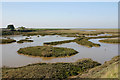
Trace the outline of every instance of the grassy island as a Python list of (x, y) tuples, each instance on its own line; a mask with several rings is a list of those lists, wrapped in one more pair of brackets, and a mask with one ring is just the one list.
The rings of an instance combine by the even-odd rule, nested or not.
[(81, 45), (88, 47), (100, 47), (100, 44), (92, 43), (94, 42), (89, 41), (89, 39), (85, 37), (86, 38), (79, 38), (75, 40), (75, 42)]
[(4, 44), (16, 42), (16, 40), (12, 39), (0, 39), (0, 44)]
[(17, 43), (21, 43), (28, 42), (33, 42), (33, 40), (23, 39), (18, 41), (17, 42)]
[(59, 78), (64, 79), (65, 79), (71, 76), (75, 76), (79, 74), (81, 74), (86, 71), (97, 66), (101, 65), (101, 64), (97, 62), (90, 59), (84, 58), (86, 59), (81, 59), (76, 62), (70, 63), (45, 63), (31, 64), (23, 67), (13, 68), (3, 68), (2, 71), (2, 77), (5, 78), (10, 78), (8, 79), (13, 78), (41, 78), (43, 79), (48, 78), (48, 79), (50, 78), (55, 79), (55, 80)]
[(120, 43), (120, 40), (116, 38), (117, 39), (109, 39), (99, 40), (100, 42), (107, 43)]
[(74, 40), (64, 40), (66, 41), (61, 41), (49, 42), (45, 42), (44, 45), (57, 45), (67, 43), (74, 42)]
[(60, 57), (69, 56), (79, 53), (73, 49), (67, 48), (56, 47), (48, 46), (36, 46), (32, 47), (20, 48), (18, 51), (19, 54), (29, 55), (34, 56), (47, 57)]

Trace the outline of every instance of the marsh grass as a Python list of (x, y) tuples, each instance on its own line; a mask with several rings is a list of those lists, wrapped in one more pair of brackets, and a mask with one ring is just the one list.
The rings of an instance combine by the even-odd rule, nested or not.
[(87, 40), (89, 39), (84, 38), (86, 39), (83, 39), (79, 38), (81, 39), (76, 39), (76, 41), (75, 42), (81, 45), (88, 47), (100, 47), (100, 44), (97, 44), (90, 41)]
[(61, 57), (74, 55), (78, 53), (78, 52), (73, 49), (69, 48), (53, 47), (51, 46), (36, 46), (32, 47), (20, 48), (18, 51), (19, 54), (21, 54), (33, 56), (46, 57)]
[(105, 39), (103, 40), (99, 40), (99, 42), (108, 43), (120, 43), (120, 40), (118, 39)]
[(28, 42), (33, 42), (33, 40), (22, 39), (22, 40), (17, 41), (17, 43), (21, 43)]
[[(70, 42), (75, 42), (79, 44), (87, 47), (100, 47), (101, 45), (100, 44), (97, 44), (90, 41), (89, 41), (90, 39), (100, 39), (100, 38), (116, 38), (116, 37), (120, 37), (119, 35), (112, 35), (112, 36), (85, 37), (85, 36), (81, 36), (76, 38), (76, 39), (73, 40), (65, 40), (65, 41), (46, 42), (46, 43), (44, 43), (44, 45), (59, 45), (59, 44), (70, 43)], [(113, 42), (117, 42), (117, 40)], [(119, 42), (119, 41), (118, 42)]]
[(16, 40), (12, 39), (0, 39), (0, 44), (4, 44), (16, 42)]
[(45, 42), (44, 45), (57, 45), (67, 43), (74, 42), (74, 40), (64, 40), (66, 41), (61, 41), (49, 42)]
[(68, 78), (70, 76), (74, 76), (79, 74), (79, 73), (83, 74), (82, 73), (88, 70), (97, 66), (101, 65), (101, 64), (90, 59), (82, 59), (78, 61), (73, 63), (45, 63), (31, 64), (27, 66), (16, 68), (10, 68), (6, 69), (6, 68), (4, 69), (3, 67), (2, 72), (2, 77), (5, 78), (44, 78), (42, 79), (46, 78), (59, 79), (59, 78), (64, 79)]
[(90, 42), (92, 41), (88, 41), (89, 39), (85, 37), (81, 37), (77, 38), (73, 40), (60, 41), (52, 42), (47, 42), (43, 44), (46, 45), (57, 45), (66, 43), (75, 42), (81, 45), (88, 47), (99, 47), (100, 45), (101, 44), (97, 44)]

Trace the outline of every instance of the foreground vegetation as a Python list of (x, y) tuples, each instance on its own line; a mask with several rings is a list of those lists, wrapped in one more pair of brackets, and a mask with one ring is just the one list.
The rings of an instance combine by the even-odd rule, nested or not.
[(120, 73), (120, 72), (118, 72), (120, 68), (120, 56), (114, 56), (116, 57), (112, 58), (112, 60), (106, 62), (102, 65), (91, 69), (85, 73), (81, 75), (81, 74), (76, 77), (83, 78), (119, 78), (120, 79), (119, 75)]
[(22, 39), (22, 40), (17, 41), (17, 43), (21, 43), (28, 42), (33, 42), (33, 40)]
[(16, 40), (12, 39), (0, 39), (0, 44), (4, 44), (16, 42)]
[(69, 77), (70, 76), (74, 76), (80, 74), (81, 74), (86, 71), (97, 66), (101, 65), (101, 64), (90, 59), (82, 59), (80, 60), (76, 61), (78, 62), (70, 63), (44, 63), (32, 64), (27, 66), (16, 68), (3, 68), (2, 71), (2, 77), (5, 78), (10, 78), (8, 79), (13, 78), (42, 78), (42, 79), (46, 78), (59, 79), (57, 78), (65, 79)]
[(93, 79), (96, 80), (97, 78), (101, 79), (106, 78), (108, 78), (108, 80), (118, 80), (120, 72), (118, 72), (120, 68), (120, 56), (116, 56), (109, 61), (106, 61), (102, 66), (101, 64), (94, 61), (90, 59), (85, 58), (83, 59), (78, 60), (77, 62), (71, 63), (42, 63), (32, 64), (22, 67), (15, 68), (11, 68), (3, 67), (2, 70), (2, 77), (5, 78), (9, 79), (13, 78), (11, 79), (20, 78), (39, 78), (43, 79), (48, 78), (46, 79), (50, 78), (55, 79), (62, 78), (63, 79), (70, 78), (76, 78), (80, 79), (87, 78), (91, 79), (96, 78), (96, 79)]
[(32, 47), (20, 48), (18, 51), (19, 54), (29, 55), (34, 56), (47, 57), (60, 57), (69, 56), (79, 53), (73, 49), (67, 48), (56, 47), (46, 46), (36, 46)]
[(117, 39), (109, 39), (99, 40), (100, 42), (107, 43), (120, 43), (120, 40), (116, 38)]

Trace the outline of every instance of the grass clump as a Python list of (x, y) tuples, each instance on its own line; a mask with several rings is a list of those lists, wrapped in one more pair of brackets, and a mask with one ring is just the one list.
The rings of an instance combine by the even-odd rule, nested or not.
[(29, 55), (34, 56), (47, 57), (60, 57), (69, 56), (79, 53), (73, 49), (67, 48), (63, 48), (48, 46), (36, 46), (32, 47), (20, 48), (18, 51), (19, 54)]
[(0, 44), (4, 44), (16, 42), (16, 40), (12, 39), (0, 39)]
[(99, 42), (108, 43), (120, 43), (120, 40), (118, 39), (105, 39), (103, 40), (99, 40)]
[(72, 63), (44, 63), (32, 64), (27, 66), (16, 68), (10, 68), (6, 69), (6, 68), (4, 69), (3, 67), (2, 72), (2, 77), (5, 78), (41, 78), (45, 79), (47, 78), (51, 78), (56, 80), (57, 79), (65, 79), (71, 76), (75, 76), (79, 74), (79, 73), (83, 74), (82, 73), (88, 70), (97, 66), (101, 65), (101, 64), (90, 59), (83, 59), (76, 62)]
[(17, 41), (17, 43), (21, 43), (28, 42), (33, 42), (33, 40), (22, 39), (22, 40)]

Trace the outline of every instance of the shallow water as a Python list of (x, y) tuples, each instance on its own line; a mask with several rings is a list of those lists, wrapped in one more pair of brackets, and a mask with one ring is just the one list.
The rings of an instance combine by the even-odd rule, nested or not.
[[(92, 58), (92, 59), (101, 63), (105, 63), (104, 62), (109, 60), (113, 57), (117, 55), (118, 55), (118, 45), (116, 44), (111, 44), (101, 43), (97, 41), (100, 39), (93, 39), (89, 40), (92, 41), (92, 42), (101, 44), (101, 47), (98, 47), (88, 48), (84, 46), (82, 46), (74, 42), (64, 44), (55, 46), (58, 47), (63, 47), (72, 48), (78, 51), (79, 53), (73, 56), (69, 57), (53, 58), (48, 58), (36, 57), (32, 57), (23, 55), (19, 55), (17, 52), (19, 49), (20, 48), (32, 46), (42, 46), (44, 42), (62, 41), (65, 40), (72, 40), (76, 38), (72, 37), (61, 37), (56, 35), (54, 36), (45, 36), (41, 37), (43, 36), (38, 37), (36, 36), (31, 36), (34, 41), (34, 42), (23, 43), (21, 44), (14, 42), (16, 43), (6, 44), (2, 44), (2, 62), (3, 66), (16, 67), (23, 66), (34, 63), (46, 62), (47, 63), (64, 62), (74, 62), (80, 59), (85, 58)], [(11, 38), (12, 38), (18, 41), (18, 40), (23, 39), (27, 38), (25, 37), (27, 36), (22, 36), (18, 35), (20, 36), (11, 36)]]
[(112, 34), (98, 34), (97, 36), (93, 35), (85, 36), (88, 37), (94, 37), (105, 36), (112, 36)]

